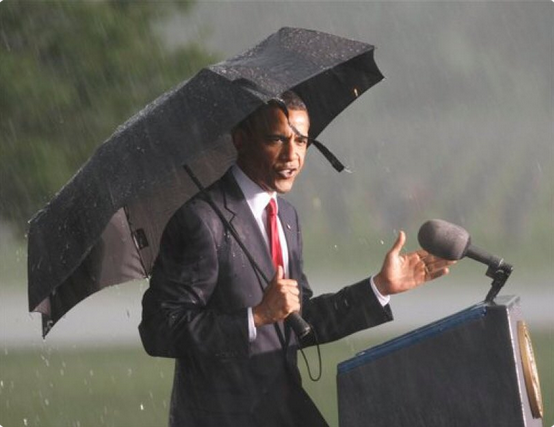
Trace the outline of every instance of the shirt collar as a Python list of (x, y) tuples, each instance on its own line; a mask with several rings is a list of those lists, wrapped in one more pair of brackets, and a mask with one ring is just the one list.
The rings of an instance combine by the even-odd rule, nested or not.
[(231, 170), (235, 179), (241, 190), (251, 210), (255, 217), (261, 217), (267, 205), (272, 197), (277, 202), (276, 192), (269, 193), (264, 190), (247, 176), (236, 163)]

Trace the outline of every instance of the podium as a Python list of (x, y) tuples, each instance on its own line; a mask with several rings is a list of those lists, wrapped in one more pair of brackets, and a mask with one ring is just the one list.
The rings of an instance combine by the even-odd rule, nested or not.
[(498, 297), (493, 303), (481, 303), (385, 343), (364, 351), (338, 365), (337, 383), (340, 427), (542, 427), (542, 406), (539, 381), (529, 335), (519, 305), (519, 297)]

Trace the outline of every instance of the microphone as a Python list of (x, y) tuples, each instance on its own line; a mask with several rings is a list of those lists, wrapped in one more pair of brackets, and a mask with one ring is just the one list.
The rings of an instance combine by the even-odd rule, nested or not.
[(433, 255), (448, 260), (459, 260), (465, 257), (471, 258), (488, 266), (486, 276), (492, 278), (493, 282), (491, 290), (484, 301), (491, 302), (505, 283), (514, 268), (502, 259), (472, 244), (470, 235), (465, 229), (459, 226), (440, 219), (434, 219), (426, 222), (421, 226), (418, 235), (418, 241), (422, 248)]
[(470, 235), (464, 228), (440, 219), (434, 219), (426, 222), (421, 226), (418, 235), (418, 240), (421, 247), (431, 254), (447, 260), (459, 260), (466, 256), (489, 266), (497, 266), (502, 263), (502, 259), (488, 253), (472, 244)]

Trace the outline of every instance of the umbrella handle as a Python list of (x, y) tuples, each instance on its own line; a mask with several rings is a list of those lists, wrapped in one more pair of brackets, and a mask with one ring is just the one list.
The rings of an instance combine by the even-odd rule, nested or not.
[(290, 313), (286, 319), (286, 323), (291, 327), (299, 339), (303, 339), (303, 338), (308, 336), (312, 331), (311, 325), (302, 318), (298, 312)]

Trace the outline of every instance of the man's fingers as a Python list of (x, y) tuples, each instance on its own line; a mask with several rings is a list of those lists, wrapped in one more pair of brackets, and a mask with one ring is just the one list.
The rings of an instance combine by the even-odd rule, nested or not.
[(298, 311), (300, 308), (299, 294), (300, 294), (296, 281), (283, 279), (277, 283), (277, 288), (279, 295), (278, 300), (281, 313), (281, 316), (285, 316), (289, 314), (294, 311)]
[(300, 294), (300, 292), (298, 288), (297, 283), (288, 286), (288, 292), (296, 296)]
[(433, 280), (437, 278), (441, 277), (449, 273), (449, 269), (447, 267), (436, 270), (432, 271), (431, 271), (427, 280)]
[(284, 271), (282, 266), (280, 264), (277, 269), (277, 271), (274, 277), (275, 280), (280, 280), (284, 278)]
[(456, 261), (448, 260), (432, 256), (433, 257), (429, 257), (422, 259), (422, 260), (429, 269), (433, 269), (434, 270), (439, 269), (450, 266), (456, 264)]
[(283, 267), (279, 266), (275, 275), (270, 285), (273, 288), (277, 291), (283, 294), (290, 293), (294, 295), (299, 295), (298, 283), (295, 279), (285, 279), (284, 276)]
[(288, 279), (281, 279), (277, 284), (282, 290), (283, 293), (290, 293), (294, 295), (298, 295), (299, 293), (298, 284), (296, 280)]
[(300, 310), (300, 291), (296, 280), (284, 278), (284, 269), (279, 266), (271, 282), (265, 291), (262, 301), (256, 309), (256, 315), (258, 319), (259, 324), (267, 324), (282, 320), (292, 312)]
[(389, 252), (389, 254), (394, 255), (398, 255), (403, 247), (406, 241), (406, 237), (405, 232), (401, 230), (398, 235), (397, 239), (392, 247)]
[(430, 257), (435, 258), (434, 256), (429, 254), (428, 252), (423, 249), (420, 249), (416, 251), (415, 252), (420, 259), (424, 260)]
[(456, 264), (456, 261), (447, 260), (441, 259), (437, 259), (432, 262), (428, 264), (428, 265), (434, 269), (437, 269), (451, 266), (452, 265)]

